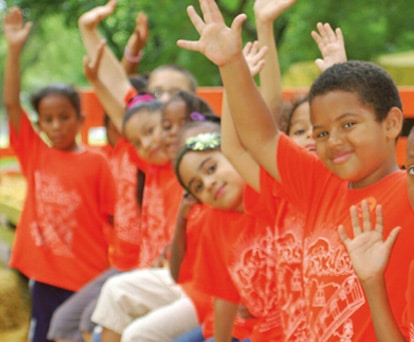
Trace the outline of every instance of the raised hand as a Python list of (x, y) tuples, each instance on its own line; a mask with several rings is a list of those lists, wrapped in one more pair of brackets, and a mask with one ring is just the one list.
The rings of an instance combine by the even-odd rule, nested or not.
[(8, 45), (10, 49), (14, 48), (21, 49), (24, 45), (28, 38), (32, 25), (31, 21), (24, 23), (23, 15), (21, 9), (17, 7), (13, 7), (3, 16), (3, 29), (6, 40)]
[(115, 10), (117, 4), (117, 0), (109, 0), (106, 4), (102, 6), (98, 6), (87, 12), (82, 15), (79, 19), (79, 25), (90, 30), (94, 29), (98, 26), (101, 21), (111, 15)]
[(208, 59), (220, 67), (232, 62), (236, 57), (241, 55), (242, 51), (242, 46), (241, 33), (242, 25), (246, 18), (246, 14), (240, 14), (234, 19), (230, 28), (226, 26), (221, 13), (215, 1), (211, 0), (200, 0), (200, 4), (203, 16), (203, 19), (197, 14), (193, 6), (188, 6), (187, 11), (189, 17), (200, 36), (199, 41), (178, 40), (177, 45), (182, 48), (200, 52), (205, 55)]
[(384, 242), (383, 237), (383, 218), (381, 205), (377, 205), (376, 210), (376, 222), (374, 228), (371, 219), (368, 204), (365, 200), (361, 202), (362, 216), (362, 226), (358, 214), (358, 210), (356, 206), (352, 206), (350, 209), (354, 238), (348, 237), (342, 225), (338, 227), (339, 234), (349, 253), (355, 272), (362, 283), (383, 277), (384, 272), (387, 265), (392, 248), (400, 230), (400, 227), (394, 228)]
[(321, 53), (322, 57), (315, 60), (315, 63), (321, 72), (325, 71), (326, 69), (335, 64), (345, 62), (347, 61), (346, 53), (343, 35), (341, 29), (337, 28), (334, 32), (329, 23), (321, 24), (323, 23), (317, 23), (317, 31), (312, 31), (311, 34), (312, 37), (315, 41)]
[(254, 77), (260, 72), (263, 67), (265, 62), (264, 58), (268, 48), (265, 46), (260, 47), (259, 41), (248, 42), (243, 49), (243, 54), (245, 58), (252, 77)]
[(104, 53), (106, 42), (105, 40), (101, 40), (101, 41), (97, 48), (95, 57), (92, 59), (86, 56), (84, 56), (83, 61), (84, 70), (84, 74), (91, 84), (93, 84), (97, 81), (98, 77), (98, 72), (102, 58)]
[(127, 44), (133, 53), (141, 51), (145, 46), (148, 40), (149, 35), (148, 20), (148, 19), (145, 13), (141, 12), (140, 11), (137, 15), (136, 20), (136, 27)]
[(273, 23), (274, 20), (283, 12), (293, 4), (296, 0), (255, 0), (254, 7), (255, 16), (257, 21), (265, 22), (269, 22)]

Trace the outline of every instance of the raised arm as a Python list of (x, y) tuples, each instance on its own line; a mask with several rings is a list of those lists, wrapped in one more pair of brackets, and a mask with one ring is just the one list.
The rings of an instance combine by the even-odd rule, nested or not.
[(234, 19), (230, 29), (225, 25), (222, 15), (216, 4), (213, 0), (200, 0), (201, 7), (204, 19), (200, 17), (192, 6), (188, 7), (188, 14), (195, 28), (200, 34), (200, 39), (196, 41), (179, 40), (177, 43), (180, 47), (203, 53), (206, 57), (218, 66), (227, 96), (229, 105), (236, 129), (242, 143), (250, 153), (257, 163), (261, 165), (275, 178), (280, 180), (279, 173), (275, 161), (280, 131), (273, 121), (271, 113), (255, 85), (248, 68), (242, 52), (241, 31), (242, 25), (246, 18), (244, 14), (239, 15)]
[[(98, 32), (97, 27), (101, 21), (111, 15), (115, 10), (117, 2), (116, 0), (109, 0), (105, 5), (96, 7), (85, 13), (79, 18), (78, 23), (79, 28), (82, 39), (89, 58), (91, 58), (95, 55), (96, 49), (102, 38)], [(100, 80), (116, 96), (122, 101), (127, 92), (131, 87), (128, 77), (123, 67), (111, 50), (107, 47), (105, 47), (105, 53), (103, 56), (99, 73)]]
[(17, 7), (13, 7), (3, 16), (3, 29), (7, 44), (7, 50), (5, 62), (5, 68), (3, 94), (3, 98), (8, 117), (15, 131), (19, 132), (20, 121), (22, 113), (22, 109), (20, 101), (21, 80), (20, 71), (20, 59), (22, 50), (28, 38), (32, 25), (30, 22), (24, 23), (23, 16), (21, 9)]
[(85, 76), (93, 87), (96, 94), (105, 111), (118, 131), (122, 133), (122, 126), (125, 109), (124, 102), (109, 89), (101, 80), (98, 72), (100, 67), (101, 62), (106, 51), (105, 46), (105, 41), (102, 39), (97, 47), (92, 59), (86, 56), (84, 58), (83, 63)]
[(405, 341), (393, 316), (388, 298), (384, 276), (384, 273), (395, 241), (400, 230), (400, 227), (394, 228), (384, 242), (383, 237), (383, 219), (381, 205), (376, 206), (376, 222), (375, 227), (372, 227), (369, 209), (367, 201), (363, 201), (361, 205), (362, 209), (362, 225), (360, 224), (357, 207), (353, 205), (350, 209), (354, 236), (353, 240), (346, 235), (343, 225), (338, 228), (340, 236), (344, 243), (348, 251), (355, 271), (360, 281), (365, 293), (370, 309), (377, 340), (380, 342), (393, 341), (397, 342), (401, 341)]
[(148, 19), (145, 13), (139, 12), (136, 18), (136, 24), (135, 28), (128, 41), (125, 47), (124, 53), (123, 57), (121, 61), (123, 67), (127, 75), (131, 75), (136, 74), (143, 54), (143, 49), (147, 42), (149, 33), (148, 24)]
[(281, 78), (278, 55), (274, 33), (274, 21), (288, 8), (296, 1), (294, 0), (255, 0), (254, 9), (256, 24), (258, 39), (260, 46), (268, 46), (268, 51), (265, 57), (265, 62), (260, 74), (260, 91), (269, 109), (277, 116), (278, 112), (281, 108), (282, 98), (282, 91)]
[[(226, 91), (224, 90), (222, 105), (221, 128), (222, 135), (221, 150), (246, 182), (257, 191), (260, 190), (259, 167), (258, 163), (254, 160), (250, 154), (241, 143), (233, 123), (227, 98)], [(248, 42), (243, 49), (243, 55), (244, 55), (250, 71), (252, 79), (256, 76), (263, 67), (264, 63), (264, 57), (267, 51), (267, 47), (260, 47), (258, 41), (252, 42)]]
[(312, 31), (311, 34), (312, 37), (316, 43), (321, 53), (322, 57), (315, 60), (315, 63), (321, 72), (325, 71), (328, 68), (333, 65), (338, 63), (342, 63), (347, 61), (345, 46), (342, 32), (340, 28), (336, 28), (335, 31), (331, 28), (330, 24), (328, 23), (323, 24), (319, 22), (317, 25), (317, 31)]

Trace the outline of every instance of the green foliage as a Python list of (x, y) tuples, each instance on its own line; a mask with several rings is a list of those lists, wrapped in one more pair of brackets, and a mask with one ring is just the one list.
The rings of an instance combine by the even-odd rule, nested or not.
[[(349, 59), (363, 59), (372, 60), (380, 54), (410, 50), (414, 45), (414, 7), (406, 0), (382, 0), (348, 1), (319, 0), (319, 1), (299, 1), (275, 22), (275, 32), (279, 49), (282, 71), (286, 70), (293, 63), (301, 61), (312, 61), (320, 55), (310, 35), (318, 21), (329, 22), (334, 27), (341, 27), (344, 33)], [(87, 84), (84, 78), (81, 61), (84, 51), (77, 30), (77, 21), (80, 15), (93, 7), (104, 4), (106, 0), (85, 1), (78, 0), (0, 0), (0, 12), (6, 2), (8, 7), (17, 5), (23, 8), (27, 19), (35, 23), (31, 39), (25, 51), (23, 60), (24, 80), (27, 90), (54, 80), (63, 80), (83, 86)], [(140, 72), (148, 72), (158, 65), (166, 63), (177, 63), (187, 68), (194, 73), (201, 85), (219, 85), (220, 81), (217, 69), (200, 54), (179, 49), (176, 45), (177, 38), (197, 39), (197, 34), (186, 14), (186, 6), (198, 2), (187, 0), (119, 0), (115, 14), (102, 22), (99, 28), (107, 43), (117, 56), (121, 58), (125, 44), (135, 25), (135, 17), (138, 11), (144, 11), (149, 16), (150, 36), (140, 68)], [(245, 23), (243, 37), (245, 41), (255, 39), (256, 35), (252, 10), (253, 0), (217, 0), (228, 25), (237, 13), (246, 12), (249, 20)], [(0, 58), (4, 57), (4, 44), (0, 44)]]

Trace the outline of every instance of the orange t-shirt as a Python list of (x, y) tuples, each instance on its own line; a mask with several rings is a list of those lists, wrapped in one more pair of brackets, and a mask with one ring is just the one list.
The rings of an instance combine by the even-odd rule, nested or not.
[(85, 150), (78, 152), (68, 152), (51, 148), (45, 144), (34, 130), (25, 113), (23, 112), (18, 135), (10, 124), (10, 141), (20, 163), (22, 172), (27, 182), (27, 193), (17, 229), (11, 255), (10, 266), (18, 269), (29, 278), (52, 285), (74, 291), (78, 289), (109, 267), (108, 258), (108, 242), (105, 238), (111, 229), (108, 222), (108, 216), (113, 216), (116, 194), (114, 179), (107, 161), (102, 155)]
[(169, 162), (163, 165), (152, 165), (140, 158), (135, 153), (134, 160), (136, 166), (142, 170), (146, 175), (144, 188), (143, 201), (141, 209), (141, 244), (140, 253), (138, 261), (138, 267), (143, 268), (150, 267), (155, 260), (165, 249), (171, 242), (173, 235), (177, 215), (183, 190), (176, 178), (173, 167)]
[[(152, 264), (171, 242), (174, 230), (179, 206), (181, 202), (182, 188), (177, 180), (171, 163), (169, 162), (164, 165), (152, 165), (138, 156), (135, 151), (132, 154), (135, 165), (144, 172), (146, 176), (145, 180), (143, 200), (141, 211), (141, 244), (137, 267), (142, 268), (151, 267)], [(126, 105), (133, 97), (137, 95), (137, 91), (132, 86), (124, 96), (124, 101)]]
[(407, 290), (406, 291), (406, 306), (405, 311), (403, 317), (404, 330), (409, 337), (409, 341), (412, 342), (414, 341), (414, 261), (411, 261), (410, 265)]
[[(275, 242), (274, 225), (270, 216), (260, 214), (260, 210), (250, 213), (241, 213), (233, 211), (216, 210), (210, 215), (209, 228), (203, 230), (197, 263), (197, 267), (206, 271), (196, 277), (196, 284), (200, 289), (213, 296), (235, 303), (242, 303), (255, 318), (246, 320), (238, 326), (241, 330), (246, 323), (251, 328), (250, 337), (252, 341), (270, 341), (282, 339), (282, 329), (281, 320), (276, 293), (276, 282), (277, 274), (275, 266), (276, 249)], [(245, 190), (245, 201), (254, 203), (259, 195), (252, 190)], [(242, 338), (246, 337), (242, 332), (233, 330), (234, 337)]]
[(261, 167), (260, 172), (260, 196), (256, 201), (245, 202), (245, 207), (253, 212), (258, 210), (262, 211), (261, 217), (267, 217), (271, 220), (273, 214), (276, 251), (275, 263), (276, 261), (277, 278), (276, 291), (285, 339), (287, 341), (291, 341), (306, 340), (307, 332), (307, 321), (305, 308), (304, 304), (305, 300), (302, 269), (303, 252), (304, 218), (302, 212), (287, 201), (279, 183)]
[(115, 207), (114, 222), (114, 226), (109, 253), (110, 260), (112, 266), (120, 270), (125, 271), (135, 268), (137, 265), (141, 242), (140, 229), (140, 210), (137, 199), (137, 176), (138, 170), (131, 156), (135, 153), (133, 146), (126, 139), (122, 138), (113, 147), (109, 144), (97, 148), (108, 158), (108, 160), (115, 179), (117, 190), (117, 201)]
[(208, 313), (212, 312), (213, 308), (213, 301), (212, 297), (206, 294), (195, 287), (193, 281), (194, 274), (198, 272), (203, 272), (203, 270), (195, 267), (195, 262), (198, 251), (199, 241), (202, 229), (204, 229), (205, 221), (210, 212), (209, 207), (202, 204), (194, 204), (187, 219), (186, 234), (186, 244), (187, 248), (180, 267), (178, 283), (180, 284), (187, 295), (192, 301), (197, 311), (199, 322), (203, 322)]
[(288, 197), (289, 201), (303, 213), (305, 220), (303, 255), (303, 267), (305, 302), (309, 328), (307, 341), (338, 341), (338, 339), (357, 341), (375, 341), (375, 335), (369, 308), (362, 288), (354, 271), (348, 254), (337, 232), (338, 225), (343, 224), (349, 237), (353, 235), (349, 211), (350, 206), (358, 204), (364, 199), (368, 201), (373, 219), (375, 216), (375, 208), (378, 203), (382, 205), (384, 220), (384, 236), (388, 236), (390, 230), (396, 226), (402, 227), (392, 252), (385, 275), (385, 280), (393, 313), (401, 328), (401, 319), (405, 303), (404, 293), (407, 287), (410, 261), (414, 259), (414, 250), (411, 245), (414, 240), (414, 213), (411, 209), (408, 195), (406, 173), (402, 171), (396, 171), (364, 189), (349, 189), (349, 183), (339, 178), (327, 169), (317, 157), (298, 146), (282, 133), (279, 140), (278, 155), (278, 168), (282, 181), (281, 185)]

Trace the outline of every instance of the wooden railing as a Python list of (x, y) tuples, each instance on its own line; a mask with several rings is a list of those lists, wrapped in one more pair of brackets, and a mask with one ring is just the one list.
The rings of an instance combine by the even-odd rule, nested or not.
[[(103, 126), (103, 109), (93, 91), (88, 89), (83, 89), (81, 92), (82, 107), (83, 111), (86, 115), (85, 122), (81, 130), (81, 139), (83, 143), (88, 143), (88, 135), (91, 128)], [(401, 87), (399, 88), (403, 104), (404, 113), (406, 118), (402, 134), (397, 144), (397, 158), (400, 166), (405, 165), (405, 152), (407, 136), (414, 123), (414, 86), (412, 87)], [(206, 100), (218, 114), (221, 114), (222, 91), (222, 87), (200, 87), (197, 94)], [(284, 89), (284, 98), (287, 99), (291, 98), (295, 93), (302, 93), (307, 92), (305, 88)], [(13, 151), (9, 148), (0, 148), (0, 159), (6, 157), (13, 157)]]

